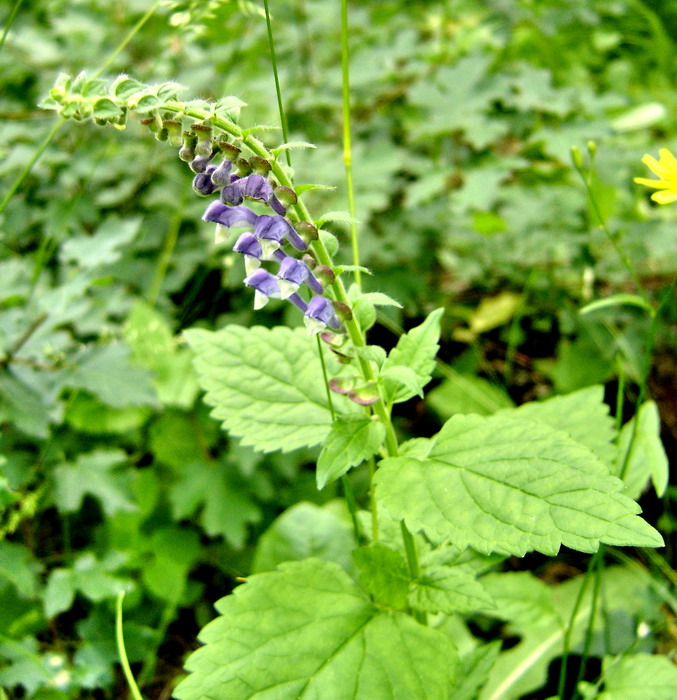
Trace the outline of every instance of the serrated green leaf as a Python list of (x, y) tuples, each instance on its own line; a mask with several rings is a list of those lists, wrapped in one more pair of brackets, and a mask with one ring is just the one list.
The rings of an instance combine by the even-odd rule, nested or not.
[(412, 531), (424, 530), (432, 539), (453, 541), (460, 549), (469, 546), (483, 553), (497, 552), (522, 556), (531, 549), (555, 555), (562, 544), (586, 552), (596, 551), (600, 542), (639, 546), (660, 546), (663, 540), (654, 529), (635, 515), (640, 510), (636, 503), (620, 493), (622, 482), (612, 476), (591, 451), (562, 432), (531, 421), (510, 419), (506, 417), (455, 416), (447, 422), (436, 436), (428, 441), (427, 457), (400, 457), (383, 459), (376, 475), (376, 495), (394, 517), (404, 519)]
[(429, 566), (424, 568), (420, 577), (413, 583), (408, 599), (410, 606), (416, 609), (432, 613), (444, 612), (448, 614), (474, 612), (481, 609), (489, 609), (493, 607), (492, 597), (471, 572), (462, 567)]
[(105, 513), (110, 516), (120, 511), (134, 511), (137, 507), (131, 497), (129, 482), (129, 473), (117, 471), (116, 468), (129, 462), (127, 456), (122, 450), (98, 450), (79, 455), (74, 463), (58, 465), (54, 470), (55, 486), (55, 501), (60, 512), (73, 512), (79, 509), (86, 494), (90, 494), (98, 499)]
[(277, 571), (253, 576), (233, 594), (216, 603), (221, 616), (204, 628), (200, 637), (205, 646), (190, 656), (186, 665), (191, 674), (173, 692), (179, 700), (204, 700), (209, 697), (242, 700), (264, 696), (283, 698), (315, 698), (331, 696), (332, 700), (450, 700), (449, 690), (455, 676), (456, 654), (452, 643), (444, 633), (418, 624), (406, 614), (379, 611), (337, 564), (312, 559), (281, 565)]
[[(440, 322), (445, 309), (437, 309), (430, 313), (424, 322), (404, 335), (400, 337), (396, 346), (390, 353), (383, 366), (384, 371), (395, 366), (404, 366), (413, 370), (419, 378), (420, 391), (430, 380), (435, 364), (435, 358), (439, 348)], [(398, 403), (409, 399), (417, 393), (402, 387), (399, 383), (391, 382), (385, 382), (385, 394), (387, 401)]]
[(37, 585), (37, 575), (41, 568), (31, 552), (26, 546), (18, 543), (0, 540), (0, 579), (6, 579), (13, 585), (22, 597), (31, 598), (35, 596)]
[(677, 690), (677, 666), (664, 656), (641, 653), (616, 657), (606, 657), (603, 662), (602, 677), (604, 684), (604, 691), (597, 696), (598, 700), (673, 700)]
[(546, 400), (537, 402), (530, 402), (511, 410), (500, 411), (499, 415), (513, 416), (535, 421), (566, 432), (574, 439), (589, 448), (610, 468), (616, 453), (616, 449), (612, 442), (615, 436), (614, 422), (604, 401), (604, 386), (599, 385), (589, 387), (561, 396), (556, 396)]
[(403, 610), (407, 605), (407, 596), (410, 584), (410, 580), (406, 561), (400, 553), (380, 543), (375, 543), (355, 549), (353, 553), (353, 560), (359, 572), (360, 580), (363, 586), (378, 603), (395, 610)]
[[(300, 447), (321, 444), (331, 429), (331, 418), (316, 344), (300, 329), (254, 327), (250, 329), (232, 325), (217, 332), (191, 330), (183, 333), (195, 353), (195, 364), (201, 386), (206, 392), (205, 401), (213, 407), (212, 416), (222, 421), (224, 429), (243, 440), (243, 444), (264, 452), (293, 450)], [(330, 375), (339, 373), (335, 362), (328, 357)]]
[(421, 385), (421, 381), (419, 376), (412, 368), (401, 365), (391, 365), (381, 371), (380, 376), (391, 388), (393, 383), (398, 384), (400, 388), (419, 396), (423, 399), (423, 389)]
[(327, 484), (340, 477), (353, 467), (358, 465), (370, 457), (377, 453), (385, 438), (385, 426), (380, 421), (376, 421), (364, 414), (353, 414), (345, 416), (337, 416), (333, 424), (317, 462), (316, 478), (318, 489), (322, 489)]
[(184, 471), (179, 480), (169, 488), (169, 498), (175, 520), (180, 520), (192, 516), (196, 510), (200, 508), (199, 522), (209, 536), (224, 536), (234, 548), (239, 549), (245, 545), (248, 526), (259, 521), (261, 517), (260, 509), (252, 499), (246, 485), (238, 480), (227, 465), (217, 462), (207, 463), (198, 459), (184, 465)]
[(77, 362), (61, 379), (62, 385), (72, 388), (83, 389), (95, 395), (104, 403), (115, 408), (124, 408), (130, 406), (157, 406), (158, 402), (149, 371), (129, 364), (130, 349), (125, 343), (118, 342), (105, 345), (90, 345), (77, 356)]
[(355, 545), (354, 537), (350, 524), (342, 519), (328, 507), (322, 507), (302, 501), (288, 509), (274, 521), (258, 541), (252, 568), (253, 574), (273, 570), (280, 564), (287, 561), (297, 561), (312, 557), (337, 563), (349, 573), (353, 568), (351, 555)]
[(669, 475), (668, 459), (660, 437), (661, 422), (657, 406), (654, 401), (647, 401), (640, 408), (636, 416), (623, 426), (620, 435), (617, 458), (613, 472), (626, 483), (626, 494), (635, 499), (640, 496), (650, 478), (659, 497), (663, 495), (667, 486)]
[(93, 235), (74, 236), (67, 239), (61, 247), (59, 256), (62, 261), (73, 262), (84, 268), (95, 268), (114, 263), (122, 257), (122, 248), (133, 240), (139, 232), (141, 224), (141, 217), (123, 219), (116, 216), (109, 216)]

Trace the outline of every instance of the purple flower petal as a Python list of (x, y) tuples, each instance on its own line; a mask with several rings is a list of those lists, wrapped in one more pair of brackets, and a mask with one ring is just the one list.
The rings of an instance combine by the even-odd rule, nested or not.
[(303, 251), (307, 250), (307, 246), (287, 220), (280, 216), (263, 215), (258, 218), (254, 232), (258, 238), (275, 240), (279, 243), (282, 239), (286, 239), (297, 249)]
[(209, 196), (214, 192), (216, 188), (211, 179), (211, 174), (206, 172), (196, 174), (193, 180), (192, 186), (196, 193), (202, 196)]
[(255, 199), (266, 202), (272, 195), (272, 187), (262, 175), (253, 173), (247, 176), (238, 182), (243, 182), (243, 195)]
[(254, 225), (259, 217), (251, 210), (245, 206), (240, 206), (230, 207), (217, 200), (211, 203), (202, 217), (204, 221), (217, 223), (228, 228), (247, 224)]
[(278, 278), (300, 285), (307, 277), (309, 272), (307, 266), (301, 261), (288, 255), (281, 263), (278, 273)]
[(260, 268), (250, 275), (244, 280), (244, 284), (251, 287), (267, 296), (279, 296), (280, 291), (276, 277), (264, 269)]
[(275, 195), (271, 193), (271, 197), (267, 200), (267, 204), (279, 215), (284, 216), (286, 213), (286, 208)]
[(238, 239), (233, 247), (233, 251), (249, 256), (260, 259), (262, 255), (262, 248), (260, 243), (252, 233), (243, 233)]
[(310, 334), (315, 334), (323, 330), (328, 325), (336, 329), (340, 328), (340, 325), (330, 301), (322, 296), (315, 296), (310, 301), (304, 319), (307, 328)]

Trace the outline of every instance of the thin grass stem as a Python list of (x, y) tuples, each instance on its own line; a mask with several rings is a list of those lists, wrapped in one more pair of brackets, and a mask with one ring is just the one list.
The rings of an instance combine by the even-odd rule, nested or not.
[[(348, 17), (347, 0), (341, 0), (341, 47), (342, 81), (343, 133), (343, 157), (345, 169), (349, 213), (351, 218), (350, 227), (350, 234), (352, 257), (352, 262), (355, 266), (360, 266), (359, 244), (357, 227), (352, 164), (351, 131), (350, 92), (349, 55), (348, 30)], [(356, 267), (353, 274), (355, 282), (359, 288), (361, 285), (361, 271)]]
[(13, 22), (23, 1), (24, 0), (16, 0), (9, 14), (5, 23), (5, 27), (1, 37), (0, 38), (0, 51), (4, 45), (7, 36), (9, 32)]
[(130, 689), (131, 694), (134, 700), (144, 700), (132, 673), (129, 663), (124, 642), (123, 629), (123, 618), (122, 609), (125, 592), (121, 591), (118, 595), (116, 602), (116, 613), (115, 624), (117, 648), (123, 673)]

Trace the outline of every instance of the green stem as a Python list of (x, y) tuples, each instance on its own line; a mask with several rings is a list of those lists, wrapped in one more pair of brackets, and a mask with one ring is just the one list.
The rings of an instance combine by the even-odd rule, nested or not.
[[(268, 0), (264, 0), (264, 6), (266, 21), (269, 45), (275, 85), (279, 114), (284, 141), (288, 143), (288, 138), (287, 123), (281, 95), (281, 91), (277, 65), (274, 40), (272, 30), (272, 25), (269, 11)], [(288, 148), (285, 152), (287, 163), (291, 168), (291, 156)]]
[(170, 222), (165, 239), (163, 243), (163, 247), (160, 253), (147, 299), (151, 305), (155, 305), (169, 266), (174, 248), (177, 242), (186, 200), (186, 195), (184, 195), (174, 213)]
[(599, 222), (600, 227), (613, 247), (619, 258), (628, 271), (637, 289), (641, 292), (645, 294), (644, 288), (629, 258), (623, 251), (615, 237), (609, 229), (605, 219), (602, 214), (591, 184), (591, 180), (593, 172), (592, 165), (586, 173), (582, 168), (576, 167), (577, 172), (579, 173), (586, 189), (587, 194)]
[(2, 213), (13, 196), (23, 183), (25, 179), (63, 125), (65, 124), (65, 120), (58, 118), (55, 122), (51, 129), (43, 141), (26, 164), (10, 188), (10, 189), (0, 203), (0, 213)]
[(571, 640), (575, 625), (575, 622), (585, 594), (589, 582), (592, 569), (595, 560), (594, 556), (590, 561), (583, 581), (580, 587), (571, 613), (570, 620), (563, 638), (562, 660), (559, 677), (557, 697), (564, 699), (564, 692), (566, 683), (568, 659), (571, 651)]
[(591, 563), (591, 567), (594, 567), (594, 588), (593, 586), (591, 609), (585, 635), (584, 646), (573, 693), (572, 700), (575, 700), (578, 696), (577, 688), (583, 676), (584, 667), (591, 648), (595, 621), (600, 594), (600, 589), (603, 570), (603, 557), (604, 545), (600, 544), (598, 551), (595, 554)]
[[(351, 218), (350, 231), (352, 258), (353, 265), (360, 266), (359, 246), (357, 228), (352, 166), (351, 132), (350, 97), (349, 65), (348, 20), (347, 0), (341, 0), (341, 41), (342, 75), (343, 141), (343, 157), (345, 169), (349, 212)], [(357, 285), (361, 287), (361, 273), (358, 267), (354, 271), (354, 280)]]
[(136, 700), (144, 700), (137, 685), (131, 670), (127, 656), (124, 641), (122, 621), (122, 606), (125, 595), (124, 590), (118, 594), (116, 605), (116, 616), (115, 623), (117, 647), (124, 676), (129, 686), (132, 697)]
[(10, 12), (8, 17), (5, 23), (5, 27), (1, 38), (0, 39), (0, 51), (4, 45), (7, 36), (14, 20), (23, 1), (24, 0), (16, 0), (16, 1)]

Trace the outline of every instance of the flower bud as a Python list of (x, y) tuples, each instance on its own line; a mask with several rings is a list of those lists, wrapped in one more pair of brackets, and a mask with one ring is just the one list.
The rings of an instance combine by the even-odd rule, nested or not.
[(285, 207), (288, 207), (294, 205), (298, 202), (298, 198), (295, 192), (290, 188), (286, 186), (279, 186), (274, 189), (274, 193), (276, 196)]
[(246, 159), (242, 158), (238, 158), (235, 162), (237, 169), (237, 174), (243, 177), (251, 173), (251, 168), (249, 163)]
[(190, 163), (191, 170), (195, 173), (204, 173), (206, 170), (211, 160), (211, 156), (197, 155)]
[(193, 188), (198, 195), (205, 196), (209, 196), (214, 192), (216, 188), (213, 183), (211, 177), (211, 172), (208, 170), (204, 172), (196, 174), (193, 180)]
[(156, 132), (155, 133), (155, 138), (159, 141), (163, 142), (168, 140), (168, 136), (169, 134), (167, 128), (163, 127)]
[(249, 164), (252, 172), (265, 176), (269, 173), (271, 169), (271, 165), (269, 161), (261, 157), (257, 156), (252, 156), (249, 160)]
[(183, 131), (183, 140), (182, 145), (179, 151), (179, 158), (185, 162), (191, 162), (195, 157), (195, 146), (197, 143), (197, 137), (194, 133), (187, 131)]
[(211, 138), (212, 132), (212, 128), (205, 124), (193, 124), (191, 128), (197, 137), (197, 143), (195, 147), (196, 156), (210, 156), (212, 153), (212, 142)]
[(575, 168), (580, 171), (584, 168), (583, 158), (580, 149), (576, 146), (572, 146), (570, 149), (570, 153), (572, 162)]
[(296, 231), (305, 242), (308, 245), (313, 241), (317, 240), (319, 236), (317, 228), (312, 223), (305, 221), (300, 221), (293, 224)]
[(151, 117), (140, 120), (141, 124), (148, 127), (151, 132), (155, 133), (159, 130), (161, 125), (158, 122), (154, 117)]
[(352, 320), (353, 316), (352, 311), (348, 305), (342, 302), (338, 301), (331, 301), (335, 312), (339, 319), (343, 321), (347, 321)]
[(317, 266), (317, 262), (313, 256), (307, 253), (302, 256), (303, 263), (304, 262), (310, 270), (314, 270)]
[(219, 141), (217, 144), (218, 147), (228, 160), (236, 161), (238, 157), (241, 152), (241, 149), (234, 145), (226, 141)]
[(182, 125), (180, 121), (174, 120), (163, 120), (163, 127), (167, 129), (168, 133), (168, 140), (170, 144), (175, 147), (178, 147), (182, 145)]
[(214, 171), (212, 174), (212, 182), (217, 187), (221, 187), (230, 184), (230, 174), (232, 167), (232, 162), (225, 158)]
[(334, 272), (330, 268), (326, 266), (321, 265), (314, 268), (314, 273), (320, 282), (325, 286), (330, 285), (334, 283), (336, 278)]

